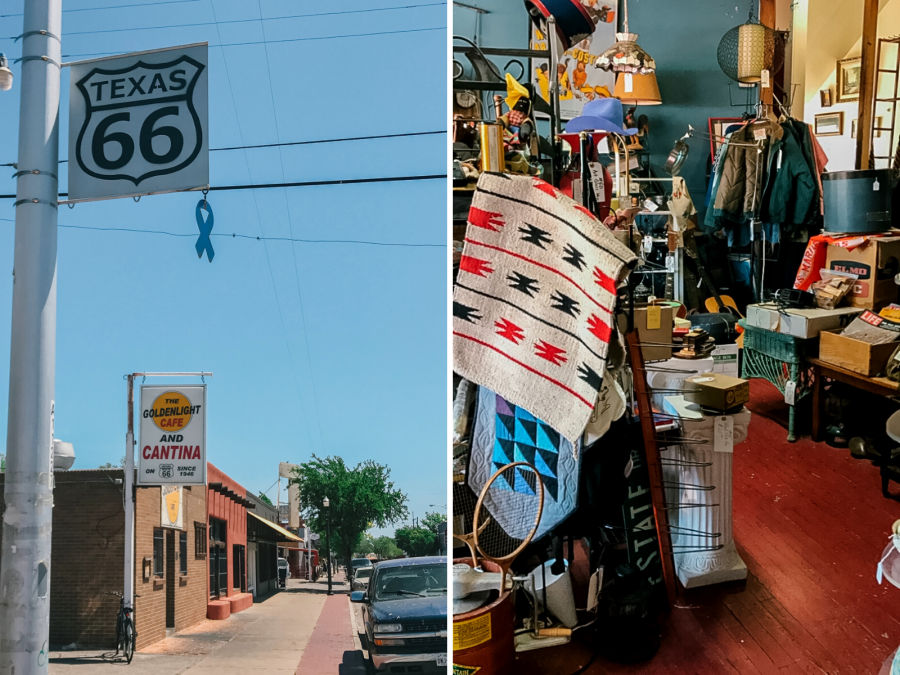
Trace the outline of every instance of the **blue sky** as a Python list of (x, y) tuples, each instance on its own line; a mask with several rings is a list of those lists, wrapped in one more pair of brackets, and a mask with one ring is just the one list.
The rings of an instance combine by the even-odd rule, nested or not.
[[(266, 490), (276, 481), (278, 461), (304, 462), (312, 455), (341, 455), (350, 465), (370, 458), (390, 466), (396, 486), (409, 495), (409, 509), (421, 518), (433, 503), (446, 504), (447, 349), (446, 345), (447, 249), (308, 243), (291, 243), (215, 237), (215, 262), (197, 259), (193, 238), (59, 228), (56, 388), (56, 436), (75, 445), (77, 469), (118, 461), (124, 449), (126, 373), (138, 371), (209, 371), (208, 459), (252, 491)], [(265, 44), (209, 48), (210, 148), (446, 129), (446, 4), (417, 0), (425, 7), (265, 21)], [(446, 244), (446, 181), (432, 181), (218, 192), (208, 196), (216, 218), (213, 232), (300, 238)], [(211, 45), (264, 41), (260, 18), (374, 8), (372, 4), (354, 0), (338, 5), (284, 0), (202, 0), (111, 9), (137, 0), (66, 0), (63, 10), (104, 7), (103, 11), (64, 11), (62, 50), (65, 62), (103, 52), (120, 53), (205, 41)], [(447, 138), (441, 135), (210, 153), (210, 183), (214, 186), (445, 173)], [(193, 192), (83, 204), (59, 212), (60, 225), (116, 227), (198, 234), (194, 211), (199, 195)], [(0, 219), (0, 444), (6, 442), (14, 225)], [(0, 94), (0, 163), (16, 161), (19, 78), (11, 91)], [(60, 157), (67, 157), (69, 74), (62, 69)], [(19, 35), (22, 16), (0, 17), (0, 37)], [(21, 54), (20, 44), (3, 38), (0, 48), (12, 60)], [(132, 31), (122, 29), (215, 21), (220, 24)], [(380, 32), (415, 32), (283, 42), (274, 41)], [(22, 12), (22, 0), (7, 0), (1, 14)], [(10, 200), (0, 200), (0, 218), (15, 218)], [(16, 183), (0, 174), (0, 193), (14, 193)], [(406, 6), (417, 1), (379, 0), (378, 8)], [(63, 163), (59, 182), (64, 192), (68, 176)], [(22, 68), (10, 65), (18, 79)]]

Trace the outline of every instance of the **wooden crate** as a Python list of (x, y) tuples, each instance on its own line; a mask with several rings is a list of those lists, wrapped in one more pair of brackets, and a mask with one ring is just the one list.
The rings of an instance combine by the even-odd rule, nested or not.
[(877, 345), (873, 345), (848, 337), (838, 334), (842, 329), (834, 329), (829, 331), (822, 331), (820, 335), (819, 358), (825, 362), (867, 376), (872, 376), (883, 372), (887, 363), (896, 348), (900, 346), (899, 342)]

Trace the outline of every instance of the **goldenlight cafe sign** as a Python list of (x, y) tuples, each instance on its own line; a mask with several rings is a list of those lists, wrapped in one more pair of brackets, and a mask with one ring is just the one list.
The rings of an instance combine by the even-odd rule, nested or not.
[(185, 385), (163, 386), (141, 386), (140, 399), (140, 428), (138, 462), (138, 485), (206, 485), (206, 385)]

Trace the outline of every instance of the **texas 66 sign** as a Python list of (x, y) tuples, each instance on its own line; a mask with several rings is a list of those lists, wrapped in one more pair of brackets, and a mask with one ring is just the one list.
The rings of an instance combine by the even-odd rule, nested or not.
[(68, 203), (153, 194), (208, 187), (209, 177), (208, 142), (208, 45), (203, 43), (193, 45), (71, 63), (68, 183)]

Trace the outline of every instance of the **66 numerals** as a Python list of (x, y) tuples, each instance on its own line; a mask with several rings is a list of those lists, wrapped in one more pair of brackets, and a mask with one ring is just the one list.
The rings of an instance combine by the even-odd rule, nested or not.
[[(171, 126), (154, 127), (161, 118), (179, 115), (179, 106), (167, 106), (150, 113), (142, 124), (138, 140), (140, 154), (149, 163), (159, 165), (167, 164), (175, 160), (181, 153), (184, 147), (184, 136), (178, 128)], [(96, 165), (108, 171), (115, 171), (127, 165), (134, 158), (135, 146), (134, 141), (129, 134), (122, 132), (110, 131), (111, 126), (119, 122), (128, 122), (131, 118), (131, 112), (123, 112), (110, 115), (98, 123), (91, 140), (91, 154)], [(159, 155), (154, 151), (152, 143), (153, 139), (160, 136), (168, 137), (170, 144), (168, 151)], [(121, 155), (116, 159), (110, 160), (106, 154), (106, 144), (115, 142), (121, 147)]]

